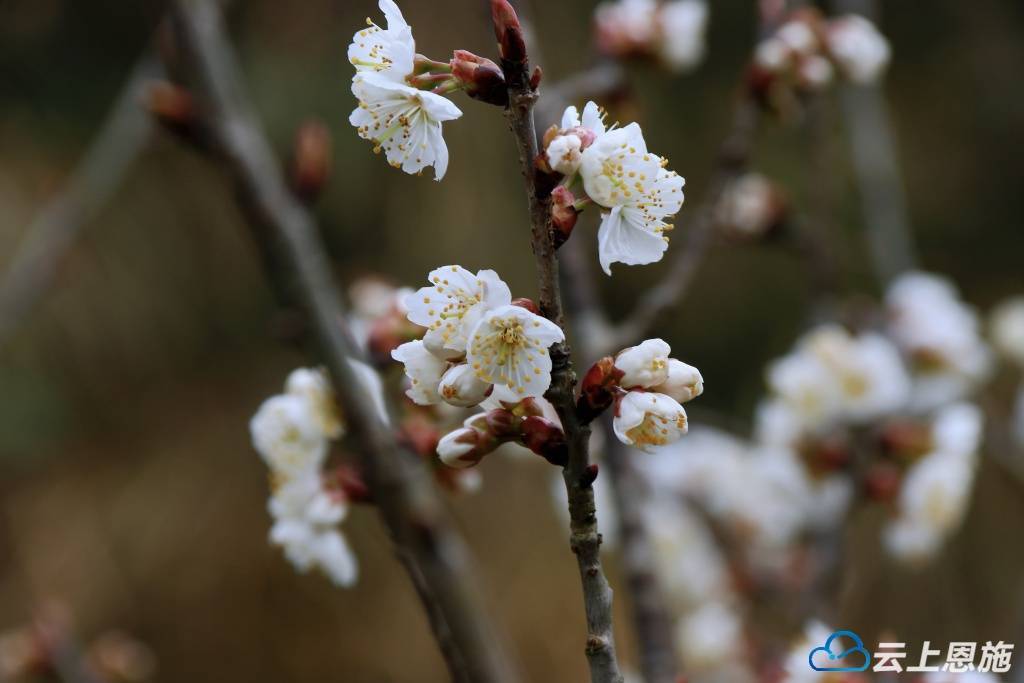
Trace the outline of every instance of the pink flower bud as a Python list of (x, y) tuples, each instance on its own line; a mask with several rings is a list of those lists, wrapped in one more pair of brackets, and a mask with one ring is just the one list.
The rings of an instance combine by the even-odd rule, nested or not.
[(515, 63), (524, 63), (527, 59), (527, 53), (521, 24), (513, 7), (507, 0), (491, 0), (492, 16), (494, 24), (495, 34), (499, 47), (501, 58), (505, 61)]
[(559, 466), (565, 466), (568, 461), (568, 451), (564, 433), (560, 427), (553, 422), (543, 417), (537, 416), (529, 416), (522, 421), (522, 441), (523, 445), (552, 464)]
[(576, 223), (579, 213), (574, 206), (576, 199), (572, 192), (563, 186), (558, 186), (552, 193), (552, 219), (553, 235), (556, 248), (560, 246), (569, 239)]
[(525, 309), (536, 315), (540, 315), (539, 309), (535, 302), (528, 298), (521, 298), (512, 299), (511, 305), (520, 307)]
[(469, 96), (480, 101), (504, 107), (508, 104), (508, 93), (503, 73), (498, 65), (492, 61), (474, 54), (465, 50), (455, 50), (453, 58), (451, 62), (452, 74), (461, 85)]
[(330, 176), (332, 164), (331, 135), (328, 128), (321, 121), (309, 121), (301, 126), (296, 135), (292, 160), (290, 178), (293, 189), (298, 196), (308, 202), (315, 200), (321, 193)]
[(609, 356), (599, 360), (588, 370), (581, 383), (581, 392), (577, 406), (583, 420), (588, 423), (614, 403), (613, 402), (623, 376), (623, 372), (615, 366), (615, 360)]

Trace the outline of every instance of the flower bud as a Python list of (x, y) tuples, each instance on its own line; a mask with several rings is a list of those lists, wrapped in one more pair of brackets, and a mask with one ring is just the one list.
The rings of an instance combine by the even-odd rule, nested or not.
[(580, 167), (583, 141), (576, 135), (571, 133), (556, 136), (547, 147), (546, 158), (551, 169), (566, 176), (573, 176)]
[(523, 63), (528, 59), (522, 27), (514, 9), (508, 0), (491, 0), (492, 15), (497, 42), (502, 60), (514, 63)]
[(519, 432), (519, 423), (520, 419), (515, 414), (508, 410), (502, 409), (494, 409), (486, 413), (482, 416), (487, 430), (494, 438), (499, 439), (506, 440), (517, 437)]
[(492, 61), (474, 54), (465, 50), (455, 50), (453, 59), (451, 61), (452, 74), (469, 96), (483, 102), (505, 107), (508, 103), (508, 92), (503, 73), (498, 65)]
[(615, 360), (609, 356), (599, 360), (588, 370), (581, 383), (581, 394), (577, 404), (579, 412), (591, 420), (609, 407), (613, 403), (616, 391), (623, 375), (622, 371), (615, 367)]
[(694, 367), (673, 358), (668, 358), (668, 376), (665, 382), (653, 387), (653, 391), (668, 395), (680, 403), (685, 403), (703, 394), (703, 380), (700, 372)]
[(636, 346), (628, 348), (619, 353), (615, 360), (615, 366), (622, 371), (621, 384), (626, 389), (638, 387), (649, 388), (665, 383), (668, 379), (668, 362), (671, 349), (667, 343), (660, 339), (649, 339)]
[(560, 427), (550, 420), (539, 416), (529, 416), (524, 419), (521, 426), (522, 434), (521, 440), (523, 445), (552, 464), (559, 466), (565, 466), (568, 461), (568, 449), (564, 433)]
[(437, 446), (437, 453), (441, 461), (450, 468), (466, 468), (477, 464), (482, 458), (486, 454), (481, 447), (484, 441), (482, 434), (475, 429), (464, 427), (451, 432), (440, 439)]
[(438, 389), (438, 393), (445, 402), (458, 407), (472, 407), (483, 401), (492, 386), (478, 378), (470, 365), (465, 364), (456, 365), (447, 370), (442, 377)]
[(576, 199), (573, 193), (563, 186), (558, 186), (552, 193), (552, 222), (554, 242), (556, 248), (565, 243), (570, 237), (578, 218), (579, 211), (574, 206)]
[(330, 175), (332, 165), (331, 136), (327, 127), (320, 121), (309, 121), (302, 125), (296, 134), (291, 169), (291, 184), (294, 191), (299, 197), (308, 202), (315, 200), (320, 194), (325, 186)]
[(511, 305), (520, 307), (525, 309), (536, 315), (540, 315), (539, 309), (535, 302), (528, 298), (521, 297), (512, 300)]
[(196, 108), (193, 97), (186, 89), (167, 81), (157, 81), (149, 86), (145, 96), (145, 104), (150, 113), (165, 127), (176, 134), (190, 137), (196, 132), (197, 124)]

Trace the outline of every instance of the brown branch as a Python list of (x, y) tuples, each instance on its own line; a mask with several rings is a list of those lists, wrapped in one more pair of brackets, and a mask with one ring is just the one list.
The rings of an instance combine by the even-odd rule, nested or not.
[(150, 139), (153, 125), (141, 106), (142, 90), (150, 80), (159, 78), (162, 72), (158, 59), (148, 50), (133, 69), (93, 142), (61, 192), (48, 203), (33, 220), (5, 272), (0, 288), (0, 348), (5, 346), (20, 326), (32, 312), (57, 278), (61, 266), (78, 237), (108, 202)]
[(655, 325), (661, 317), (679, 304), (685, 296), (714, 241), (715, 235), (715, 211), (729, 185), (747, 169), (753, 150), (756, 132), (760, 118), (760, 106), (744, 93), (735, 110), (731, 130), (719, 152), (717, 163), (704, 198), (688, 222), (683, 222), (682, 230), (686, 233), (686, 242), (675, 251), (665, 278), (637, 301), (632, 314), (619, 324), (610, 351), (619, 349), (646, 335)]
[(264, 133), (242, 91), (242, 81), (226, 37), (221, 14), (213, 2), (179, 0), (173, 10), (176, 33), (192, 75), (193, 87), (205, 106), (203, 113), (211, 142), (236, 181), (240, 204), (266, 248), (280, 250), (281, 261), (313, 319), (314, 328), (352, 437), (360, 446), (361, 464), (382, 517), (393, 538), (398, 557), (408, 569), (428, 613), (455, 681), (492, 682), (517, 680), (485, 610), (468, 551), (454, 527), (420, 459), (398, 446), (391, 431), (380, 421), (350, 360), (359, 356), (344, 324), (345, 316), (319, 233), (310, 212), (289, 191)]
[[(553, 404), (561, 419), (569, 450), (568, 464), (563, 468), (563, 479), (567, 490), (570, 519), (570, 547), (576, 556), (581, 579), (588, 634), (585, 650), (592, 683), (622, 683), (623, 679), (616, 657), (612, 621), (612, 591), (604, 574), (600, 557), (601, 538), (598, 528), (592, 483), (597, 475), (596, 467), (590, 464), (589, 446), (590, 428), (580, 420), (575, 408), (575, 375), (573, 371), (569, 343), (560, 343), (550, 349), (553, 364), (551, 386), (546, 396)], [(506, 115), (518, 148), (528, 201), (531, 230), (531, 242), (539, 278), (539, 304), (542, 315), (564, 327), (564, 318), (558, 280), (559, 267), (550, 230), (550, 195), (541, 188), (535, 164), (539, 149), (533, 117), (537, 94), (520, 34), (517, 39), (518, 22), (510, 6), (502, 0), (492, 0), (498, 37), (502, 50), (502, 66), (509, 92), (509, 104)]]

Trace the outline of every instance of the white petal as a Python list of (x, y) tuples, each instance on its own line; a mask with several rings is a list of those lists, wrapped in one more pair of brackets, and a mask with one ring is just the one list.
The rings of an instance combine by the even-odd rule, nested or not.
[(599, 251), (599, 258), (602, 268), (606, 274), (611, 275), (611, 263), (620, 262), (629, 265), (641, 265), (659, 261), (668, 246), (666, 239), (660, 234), (650, 232), (643, 228), (635, 209), (622, 209), (617, 206), (603, 216), (598, 235)]
[(448, 364), (445, 360), (438, 358), (426, 349), (423, 341), (417, 340), (403, 344), (392, 351), (392, 358), (405, 364), (405, 372), (412, 384), (406, 393), (418, 405), (429, 405), (438, 403), (441, 399), (437, 391), (440, 380), (447, 368)]
[(568, 106), (564, 112), (560, 124), (560, 128), (564, 130), (573, 128), (580, 125), (580, 119), (578, 111), (575, 106)]
[(606, 130), (598, 105), (592, 101), (589, 101), (584, 108), (582, 119), (582, 126), (594, 132), (599, 136), (604, 134)]

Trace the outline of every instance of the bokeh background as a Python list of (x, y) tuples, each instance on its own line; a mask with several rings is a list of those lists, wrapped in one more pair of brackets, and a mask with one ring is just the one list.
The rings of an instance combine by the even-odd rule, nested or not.
[[(293, 316), (277, 304), (222, 172), (168, 135), (157, 134), (113, 200), (85, 230), (40, 306), (0, 352), (0, 630), (24, 624), (49, 599), (66, 604), (82, 641), (119, 627), (149, 645), (158, 663), (158, 681), (442, 681), (444, 670), (416, 601), (372, 510), (357, 510), (344, 527), (364, 569), (358, 587), (342, 592), (318, 575), (298, 576), (267, 540), (266, 471), (249, 444), (247, 420), (306, 354), (286, 333)], [(498, 111), (460, 98), (465, 117), (445, 129), (453, 163), (443, 184), (394, 172), (348, 126), (350, 67), (343, 55), (350, 36), (376, 8), (369, 0), (250, 1), (233, 3), (230, 22), (252, 95), (282, 158), (301, 123), (320, 118), (333, 133), (334, 176), (316, 208), (343, 283), (374, 272), (417, 287), (429, 269), (447, 263), (496, 269), (519, 296), (536, 294), (523, 200), (513, 144)], [(982, 308), (1024, 288), (1024, 164), (1019, 153), (1024, 143), (1024, 5), (1015, 0), (884, 2), (880, 26), (895, 48), (886, 80), (920, 262), (957, 280), (966, 299)], [(159, 23), (162, 2), (0, 0), (0, 265), (7, 262), (34, 215), (60, 190)], [(985, 460), (966, 525), (938, 567), (902, 571), (884, 562), (870, 529), (850, 540), (871, 588), (841, 606), (847, 624), (869, 631), (895, 626), (911, 641), (1024, 639), (1023, 551), (1016, 541), (1024, 529), (1024, 483)], [(479, 559), (487, 594), (531, 681), (584, 680), (582, 615), (576, 570), (551, 499), (548, 467), (494, 457), (485, 464), (483, 491), (450, 502)], [(771, 247), (716, 248), (683, 306), (658, 330), (681, 357), (701, 368), (709, 388), (690, 414), (699, 423), (702, 409), (746, 421), (763, 386), (763, 365), (789, 348), (805, 323), (811, 295), (807, 266), (791, 252)], [(713, 1), (706, 62), (695, 72), (678, 78), (643, 65), (630, 67), (633, 94), (622, 116), (642, 122), (649, 144), (669, 157), (688, 183), (681, 227), (703, 193), (719, 142), (728, 130), (736, 87), (754, 39), (754, 2)], [(831, 241), (849, 296), (876, 297), (838, 106), (826, 104), (835, 230)], [(494, 45), (485, 3), (476, 0), (406, 0), (402, 5), (422, 52), (441, 59), (456, 46), (489, 55)], [(547, 80), (553, 82), (591, 63), (590, 1), (566, 0), (532, 7)], [(758, 147), (754, 166), (785, 186), (799, 206), (812, 179), (805, 130), (770, 122)], [(663, 265), (619, 270), (600, 287), (613, 315), (620, 316), (663, 271)], [(616, 604), (623, 656), (632, 658), (625, 590)], [(589, 215), (576, 230), (582, 240), (597, 228)]]

